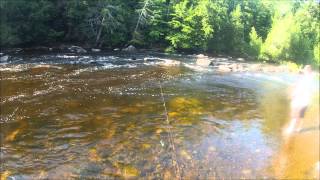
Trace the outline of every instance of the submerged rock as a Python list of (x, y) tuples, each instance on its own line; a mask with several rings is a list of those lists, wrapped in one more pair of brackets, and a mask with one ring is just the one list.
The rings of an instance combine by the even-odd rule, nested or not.
[(199, 54), (195, 56), (198, 58), (203, 58), (208, 57), (202, 54)]
[(229, 66), (225, 65), (221, 65), (217, 67), (219, 68), (217, 70), (221, 72), (231, 72), (232, 70)]
[(6, 56), (1, 56), (0, 58), (0, 62), (4, 62), (8, 61), (9, 57), (8, 55), (4, 55)]
[(136, 52), (136, 48), (132, 45), (130, 45), (126, 48), (122, 49), (122, 51), (129, 52)]
[(73, 165), (69, 164), (64, 164), (62, 165), (58, 165), (60, 166), (56, 167), (48, 172), (47, 176), (53, 179), (71, 179), (75, 177), (77, 177), (78, 171)]
[(237, 63), (233, 63), (229, 68), (232, 70), (230, 71), (237, 72), (243, 72), (244, 70), (244, 68), (242, 64)]
[(87, 51), (83, 48), (79, 46), (72, 46), (68, 48), (71, 52), (82, 53), (86, 53)]
[(177, 97), (173, 99), (169, 102), (169, 105), (172, 110), (173, 113), (175, 111), (179, 114), (181, 114), (185, 115), (186, 113), (195, 114), (201, 114), (202, 110), (201, 102), (197, 99), (195, 98)]
[(143, 60), (146, 62), (154, 62), (160, 59), (157, 58), (151, 57), (145, 57)]
[(17, 48), (13, 51), (15, 51), (15, 53), (18, 53), (24, 50), (21, 48)]
[(0, 173), (1, 180), (3, 179), (4, 180), (9, 179), (10, 175), (12, 174), (11, 171), (5, 170), (5, 171)]
[(15, 140), (20, 131), (20, 129), (18, 129), (14, 131), (8, 135), (5, 139), (5, 141), (10, 142)]
[(250, 66), (250, 70), (252, 71), (256, 71), (260, 72), (263, 71), (263, 68), (261, 64), (254, 64)]
[(195, 57), (197, 57), (196, 64), (200, 66), (207, 66), (211, 65), (211, 60), (209, 60), (208, 56), (204, 56), (203, 54), (200, 54)]
[(105, 167), (101, 174), (107, 178), (105, 179), (112, 177), (121, 177), (121, 175), (117, 173), (117, 169), (111, 165), (107, 165), (109, 166)]
[(160, 65), (163, 66), (177, 66), (181, 64), (181, 62), (179, 61), (167, 59), (161, 59), (161, 61)]
[(235, 60), (242, 62), (246, 61), (243, 59), (245, 58), (238, 58)]
[(124, 164), (116, 162), (113, 166), (117, 169), (116, 173), (114, 173), (118, 176), (121, 176), (126, 179), (136, 178), (136, 177), (140, 175), (140, 171), (136, 168), (133, 166), (129, 164)]
[(94, 148), (93, 148), (89, 150), (88, 157), (89, 161), (94, 162), (101, 162), (102, 160), (102, 159), (98, 154), (96, 149)]
[(142, 149), (150, 149), (151, 147), (151, 145), (146, 143), (143, 143), (142, 145)]
[(180, 152), (180, 156), (187, 160), (191, 160), (192, 158), (190, 154), (185, 150), (181, 150)]
[(168, 169), (167, 171), (166, 169), (163, 175), (163, 179), (166, 180), (168, 180), (175, 179), (173, 174), (175, 173), (172, 173), (172, 171)]
[(93, 48), (90, 50), (93, 52), (101, 52), (101, 49), (97, 49)]
[(212, 62), (208, 59), (197, 59), (196, 64), (200, 66), (209, 66), (211, 63)]
[(139, 170), (132, 166), (128, 165), (124, 166), (121, 170), (121, 173), (124, 178), (133, 178), (139, 176), (140, 173)]
[(88, 162), (90, 163), (86, 163), (83, 167), (80, 167), (80, 171), (77, 175), (78, 179), (90, 179), (94, 177), (96, 177), (102, 174), (100, 173), (103, 173), (104, 167), (100, 164), (92, 162)]

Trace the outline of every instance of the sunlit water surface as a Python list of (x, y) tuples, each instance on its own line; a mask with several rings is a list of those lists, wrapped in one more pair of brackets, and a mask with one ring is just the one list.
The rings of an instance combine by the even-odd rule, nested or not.
[[(302, 159), (291, 163), (293, 165), (301, 163), (303, 172), (299, 174), (294, 167), (284, 167), (278, 159), (288, 159), (290, 166), (290, 154), (295, 152), (283, 148), (281, 137), (281, 128), (289, 119), (289, 103), (286, 89), (297, 78), (291, 74), (237, 73), (219, 74), (209, 68), (198, 71), (187, 67), (193, 66), (192, 56), (176, 56), (170, 57), (184, 62), (188, 66), (161, 66), (156, 60), (145, 62), (143, 57), (165, 57), (161, 55), (137, 54), (135, 60), (131, 60), (130, 56), (122, 55), (79, 56), (75, 55), (63, 54), (59, 55), (27, 55), (11, 57), (10, 61), (0, 64), (1, 76), (1, 173), (17, 179), (54, 178), (128, 178), (132, 177), (173, 179), (173, 178), (196, 179), (211, 179), (270, 178), (277, 177), (276, 171), (280, 169), (289, 173), (280, 175), (286, 177), (309, 177), (309, 170), (319, 157), (315, 155), (306, 160), (303, 154), (318, 150), (315, 145), (298, 152)], [(318, 107), (313, 107), (307, 114), (310, 120), (319, 118)], [(299, 140), (313, 142), (316, 131), (312, 131), (308, 139)], [(161, 94), (162, 88), (165, 107)]]

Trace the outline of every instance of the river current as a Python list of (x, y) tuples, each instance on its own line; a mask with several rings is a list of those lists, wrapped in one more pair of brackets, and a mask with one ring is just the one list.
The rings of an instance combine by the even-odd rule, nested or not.
[[(174, 179), (208, 179), (275, 178), (277, 170), (285, 171), (282, 177), (293, 177), (297, 178), (312, 177), (313, 164), (319, 161), (319, 156), (314, 153), (319, 150), (319, 141), (316, 137), (320, 131), (311, 131), (296, 137), (290, 150), (284, 148), (281, 133), (282, 128), (289, 119), (290, 109), (287, 89), (296, 79), (297, 75), (286, 73), (272, 73), (250, 72), (219, 73), (209, 68), (198, 68), (194, 63), (195, 56), (144, 53), (132, 55), (114, 54), (87, 55), (65, 54), (44, 54), (14, 55), (6, 62), (0, 62), (1, 108), (1, 174), (16, 179), (61, 179), (94, 178), (108, 179), (127, 178)], [(319, 118), (318, 92), (306, 114), (306, 118), (312, 128), (317, 125)], [(181, 65), (165, 66), (160, 63), (162, 58), (180, 60)], [(287, 165), (283, 165), (283, 158)]]

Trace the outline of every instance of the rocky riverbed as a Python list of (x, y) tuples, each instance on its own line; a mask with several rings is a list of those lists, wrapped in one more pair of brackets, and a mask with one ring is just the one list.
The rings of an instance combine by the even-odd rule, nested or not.
[[(1, 54), (0, 73), (1, 92), (0, 97), (1, 119), (0, 119), (2, 143), (0, 176), (15, 179), (79, 179), (84, 178), (119, 179), (200, 179), (275, 178), (272, 168), (278, 169), (273, 163), (281, 149), (280, 129), (288, 118), (288, 102), (285, 89), (298, 77), (292, 73), (270, 73), (281, 66), (250, 62), (230, 57), (208, 57), (197, 55), (168, 54), (149, 52), (126, 53), (121, 51), (109, 52), (102, 51), (79, 53), (75, 48), (66, 52), (29, 52), (22, 51)], [(287, 153), (296, 157), (295, 153), (299, 152), (304, 163), (310, 165), (317, 154), (317, 149), (310, 144), (301, 151), (291, 151)], [(313, 126), (313, 117), (318, 117), (318, 103), (314, 103), (306, 114)], [(305, 138), (319, 137), (318, 136), (303, 137), (299, 142), (305, 142)], [(304, 166), (302, 170), (310, 170), (309, 166)], [(288, 162), (296, 162), (289, 157)]]
[[(64, 46), (66, 45), (52, 48), (47, 47), (27, 48), (24, 49), (20, 48), (5, 49), (4, 51), (0, 53), (0, 63), (5, 64), (15, 60), (17, 56), (22, 56), (36, 54), (47, 54), (51, 55), (56, 54), (63, 54), (66, 56), (72, 56), (76, 57), (81, 56), (101, 56), (108, 55), (112, 54), (129, 56), (133, 60), (137, 60), (137, 57), (141, 57), (141, 55), (145, 55), (142, 59), (146, 62), (156, 62), (160, 65), (167, 66), (178, 66), (187, 64), (192, 69), (201, 71), (202, 70), (207, 69), (213, 70), (217, 72), (223, 73), (236, 72), (286, 72), (284, 73), (292, 72), (296, 72), (299, 70), (297, 68), (293, 68), (286, 65), (273, 64), (264, 62), (248, 61), (243, 58), (237, 58), (229, 56), (206, 56), (202, 54), (186, 55), (182, 55), (188, 58), (187, 62), (186, 60), (181, 60), (181, 55), (177, 54), (173, 54), (159, 53), (151, 51), (145, 50), (137, 50), (134, 46), (129, 46), (120, 51), (120, 49), (108, 50), (104, 50), (92, 48), (88, 48), (86, 49), (79, 46)], [(156, 56), (150, 56), (150, 54), (156, 54)]]

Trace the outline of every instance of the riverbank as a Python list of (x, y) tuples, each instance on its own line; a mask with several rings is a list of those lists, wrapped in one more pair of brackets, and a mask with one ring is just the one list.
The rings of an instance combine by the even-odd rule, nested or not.
[[(209, 68), (221, 73), (236, 72), (274, 72), (297, 73), (301, 70), (302, 66), (296, 64), (292, 62), (284, 62), (280, 63), (270, 62), (263, 62), (255, 61), (251, 58), (245, 59), (246, 58), (233, 57), (229, 55), (213, 54), (207, 56), (200, 54), (183, 54), (165, 53), (163, 49), (159, 48), (149, 49), (139, 49), (132, 46), (125, 47), (121, 49), (119, 48), (110, 49), (106, 48), (100, 49), (88, 47), (84, 47), (72, 45), (67, 45), (63, 44), (63, 45), (49, 47), (45, 46), (41, 46), (26, 48), (3, 48), (0, 53), (1, 59), (1, 63), (5, 62), (10, 61), (10, 57), (18, 55), (46, 54), (53, 54), (82, 55), (86, 55), (103, 56), (113, 54), (129, 54), (134, 61), (136, 58), (137, 54), (145, 54), (144, 60), (149, 59), (148, 54), (156, 53), (158, 54), (169, 55), (174, 57), (178, 57), (182, 55), (188, 56), (189, 58), (193, 60), (196, 66), (192, 66), (196, 70), (200, 70), (204, 68)], [(177, 59), (172, 58), (168, 59), (154, 58), (161, 63), (160, 64), (168, 66), (180, 64)]]

